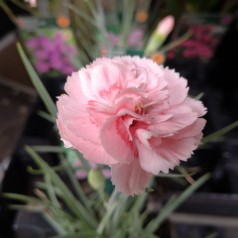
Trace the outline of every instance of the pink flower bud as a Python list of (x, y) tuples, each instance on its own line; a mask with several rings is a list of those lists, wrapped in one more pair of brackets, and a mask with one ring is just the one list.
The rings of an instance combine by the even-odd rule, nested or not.
[(157, 31), (158, 33), (164, 35), (164, 36), (168, 36), (170, 34), (174, 27), (175, 21), (174, 17), (171, 15), (164, 17), (158, 24), (157, 29)]

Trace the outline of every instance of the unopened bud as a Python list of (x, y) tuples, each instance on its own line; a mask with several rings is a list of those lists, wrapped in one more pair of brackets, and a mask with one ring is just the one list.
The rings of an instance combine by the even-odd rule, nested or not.
[(147, 44), (145, 48), (145, 53), (144, 51), (145, 56), (149, 56), (150, 55), (158, 49), (164, 42), (172, 30), (174, 26), (174, 20), (173, 16), (167, 16), (159, 22), (155, 31), (154, 31), (149, 39)]
[(101, 171), (102, 170), (96, 169), (91, 169), (88, 174), (88, 182), (92, 188), (96, 190), (100, 190), (104, 189), (105, 183), (105, 179)]
[(174, 18), (174, 17), (170, 15), (166, 17), (161, 20), (158, 25), (156, 29), (156, 33), (157, 32), (160, 34), (165, 36), (166, 37), (170, 34), (173, 29), (175, 23)]

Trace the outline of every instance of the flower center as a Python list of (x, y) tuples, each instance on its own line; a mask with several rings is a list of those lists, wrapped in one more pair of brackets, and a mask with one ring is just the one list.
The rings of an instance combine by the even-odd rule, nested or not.
[(139, 102), (138, 101), (135, 105), (134, 110), (137, 114), (141, 115), (144, 114), (145, 110), (143, 109), (145, 109), (143, 103)]

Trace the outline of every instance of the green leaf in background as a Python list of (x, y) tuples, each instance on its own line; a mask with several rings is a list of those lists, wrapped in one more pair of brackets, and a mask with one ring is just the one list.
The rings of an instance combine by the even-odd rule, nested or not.
[(97, 225), (97, 223), (96, 219), (90, 210), (87, 209), (87, 205), (85, 208), (85, 205), (80, 202), (82, 201), (77, 200), (67, 186), (55, 172), (31, 147), (27, 146), (26, 145), (25, 149), (27, 152), (35, 162), (45, 173), (49, 175), (52, 181), (62, 192), (62, 197), (61, 197), (65, 203), (74, 215), (84, 223), (87, 228), (95, 229)]
[(119, 43), (119, 47), (124, 48), (128, 47), (127, 46), (127, 39), (132, 28), (133, 22), (133, 15), (136, 8), (137, 2), (138, 1), (132, 0), (123, 0), (122, 3), (123, 5), (122, 26)]
[(217, 238), (218, 237), (218, 233), (216, 232), (214, 232), (210, 234), (203, 238)]
[(203, 138), (202, 141), (203, 144), (214, 141), (225, 134), (229, 132), (237, 127), (238, 127), (238, 121), (236, 121), (223, 128)]
[(48, 111), (55, 120), (56, 116), (57, 112), (55, 103), (54, 103), (44, 86), (39, 77), (35, 71), (29, 60), (26, 55), (20, 43), (17, 43), (17, 48), (19, 52), (21, 58), (24, 64), (29, 75), (34, 86), (42, 100), (44, 104)]
[(200, 93), (196, 96), (193, 98), (196, 100), (201, 100), (204, 95), (203, 91), (202, 93)]
[(51, 237), (54, 238), (82, 238), (80, 237), (85, 238), (103, 238), (105, 237), (101, 236), (98, 235), (94, 233), (96, 232), (91, 232), (84, 231), (80, 232), (79, 232), (71, 234), (57, 236)]
[(178, 46), (183, 42), (189, 39), (192, 35), (193, 34), (189, 31), (187, 32), (181, 36), (171, 42), (167, 44), (158, 51), (161, 53), (165, 53), (170, 50)]
[(37, 112), (38, 115), (50, 122), (55, 123), (55, 118), (50, 115), (50, 114), (40, 110)]
[(17, 26), (17, 20), (15, 15), (11, 9), (12, 8), (9, 8), (7, 3), (3, 0), (0, 0), (0, 8), (2, 8), (2, 9), (6, 14), (9, 18), (13, 24)]
[(115, 210), (118, 204), (116, 203), (115, 203), (111, 205), (107, 210), (104, 216), (100, 222), (98, 226), (96, 231), (98, 235), (102, 235), (105, 228), (108, 224), (110, 224), (111, 217)]
[[(28, 211), (35, 212), (42, 212), (42, 214), (46, 219), (59, 234), (67, 234), (71, 229), (71, 224), (68, 222), (73, 220), (72, 219), (69, 215), (69, 214), (63, 211), (62, 208), (57, 207), (47, 199), (41, 199), (25, 195), (19, 194), (8, 193), (4, 193), (2, 196), (8, 199), (11, 199), (17, 201), (26, 203), (28, 205), (10, 205), (9, 208)], [(51, 215), (48, 214), (49, 210), (51, 214)]]
[(170, 173), (166, 174), (162, 173), (159, 174), (158, 177), (173, 178), (181, 178), (191, 176), (195, 174), (195, 172), (191, 173), (185, 173), (187, 174), (184, 173), (180, 174)]
[(36, 152), (45, 153), (63, 153), (65, 150), (66, 149), (62, 146), (58, 146), (44, 145), (40, 146), (36, 145), (35, 146), (31, 146), (33, 150), (34, 149)]
[(205, 174), (196, 181), (191, 185), (177, 197), (172, 199), (172, 201), (168, 202), (160, 211), (157, 217), (148, 223), (148, 224), (145, 229), (149, 232), (153, 233), (154, 232), (155, 232), (165, 219), (176, 209), (191, 195), (211, 177), (210, 174)]
[(63, 166), (74, 189), (78, 198), (79, 199), (80, 199), (87, 209), (92, 214), (93, 212), (91, 211), (90, 202), (86, 196), (86, 195), (81, 186), (75, 175), (71, 165), (68, 160), (66, 160), (63, 158), (61, 158), (61, 163)]
[[(87, 161), (83, 159), (81, 154), (75, 150), (69, 149), (67, 149), (62, 146), (52, 146), (44, 145), (42, 146), (32, 146), (31, 148), (37, 152), (44, 153), (58, 153), (61, 160), (61, 165), (53, 167), (50, 167), (55, 171), (64, 170), (67, 174), (69, 179), (72, 184), (78, 198), (82, 200), (87, 209), (90, 210), (90, 206), (87, 198), (78, 181), (74, 174), (75, 172), (74, 168), (70, 162), (68, 156), (70, 154), (75, 157), (75, 159), (79, 160), (79, 158), (82, 162), (83, 169), (88, 172), (90, 168)], [(44, 172), (41, 170), (34, 170), (31, 168), (29, 168), (28, 171), (34, 174), (38, 174)], [(66, 160), (62, 155), (62, 153), (66, 153)]]

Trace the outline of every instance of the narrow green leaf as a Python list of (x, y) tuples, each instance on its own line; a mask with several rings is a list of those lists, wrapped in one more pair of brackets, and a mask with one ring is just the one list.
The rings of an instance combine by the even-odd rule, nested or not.
[(60, 234), (67, 234), (68, 232), (72, 232), (74, 229), (73, 222), (74, 220), (72, 216), (67, 212), (65, 212), (59, 204), (56, 207), (55, 201), (51, 202), (47, 199), (41, 199), (25, 195), (19, 194), (8, 193), (4, 193), (3, 196), (6, 198), (26, 203), (28, 205), (10, 205), (10, 208), (14, 209), (18, 209), (25, 210), (33, 212), (40, 212), (47, 220), (58, 232)]
[[(79, 16), (88, 23), (89, 23), (93, 26), (100, 29), (100, 24), (93, 18), (89, 15), (79, 9), (76, 8), (75, 5), (72, 4), (68, 2), (64, 4), (66, 5), (65, 6), (72, 11), (77, 15)], [(87, 1), (85, 2), (89, 2), (91, 1)]]
[(55, 123), (55, 118), (53, 117), (49, 114), (43, 111), (39, 110), (37, 113), (39, 116), (45, 119), (50, 122)]
[[(35, 182), (35, 186), (41, 190), (47, 191), (45, 190), (47, 190), (47, 186), (46, 182), (41, 182), (37, 181), (39, 182)], [(55, 192), (57, 196), (62, 196), (62, 193), (59, 189), (59, 188), (53, 185), (52, 185)]]
[(90, 214), (93, 215), (93, 213), (91, 209), (90, 210), (90, 205), (89, 201), (84, 192), (81, 186), (74, 173), (76, 173), (75, 172), (70, 165), (69, 161), (62, 158), (61, 159), (61, 163), (64, 167), (67, 174), (72, 184), (78, 198), (81, 199), (82, 202), (87, 209)]
[(3, 0), (1, 0), (0, 3), (0, 8), (2, 8), (2, 9), (12, 22), (15, 26), (18, 26), (16, 17), (14, 13), (11, 9), (12, 8), (9, 8), (7, 3)]
[(85, 1), (85, 3), (90, 11), (91, 12), (91, 15), (90, 13), (89, 14), (90, 16), (93, 15), (94, 17), (95, 18), (97, 14), (97, 8), (95, 3), (96, 2), (91, 0), (89, 1)]
[[(31, 167), (27, 167), (27, 172), (32, 173), (30, 174), (38, 175), (46, 173), (42, 170), (40, 169), (34, 169)], [(59, 166), (55, 166), (51, 167), (53, 170), (59, 172), (59, 171), (63, 171), (64, 169), (65, 168), (61, 165), (57, 165)]]
[(172, 178), (179, 178), (189, 176), (191, 176), (195, 174), (195, 172), (193, 173), (179, 174), (175, 174), (171, 173), (167, 174), (161, 173), (157, 176), (160, 177), (164, 177), (167, 178), (165, 177)]
[(57, 236), (51, 237), (54, 238), (82, 238), (80, 237), (85, 238), (103, 238), (103, 237), (96, 234), (94, 233), (96, 232), (90, 231), (81, 231), (83, 232), (78, 232), (71, 234)]
[(20, 194), (10, 193), (4, 193), (2, 196), (9, 199), (26, 203), (27, 205), (21, 205), (24, 206), (33, 206), (33, 205), (44, 208), (44, 210), (47, 208), (56, 214), (60, 214), (60, 216), (72, 221), (73, 220), (72, 216), (69, 215), (69, 213), (64, 212), (61, 208), (57, 207), (55, 207), (53, 203), (52, 204), (49, 200), (45, 200), (34, 197), (29, 196)]
[(218, 237), (218, 233), (216, 232), (214, 232), (210, 234), (203, 238), (214, 238)]
[(158, 236), (153, 234), (149, 234), (146, 232), (142, 230), (139, 234), (140, 235), (136, 237), (150, 238), (161, 238)]
[(116, 229), (120, 223), (122, 216), (122, 215), (125, 211), (126, 201), (127, 203), (128, 196), (126, 196), (123, 194), (116, 194), (118, 195), (117, 198), (119, 202), (118, 203), (116, 199), (113, 204), (112, 202), (109, 207), (113, 206), (116, 202), (117, 206), (118, 207), (116, 207), (112, 217), (111, 220), (111, 227), (109, 228), (113, 229)]
[(45, 207), (43, 206), (37, 205), (37, 207), (34, 203), (34, 205), (24, 205), (12, 204), (8, 206), (11, 209), (16, 210), (20, 211), (19, 210), (32, 212), (37, 213), (35, 212), (40, 213), (44, 212)]
[[(100, 31), (101, 37), (100, 36), (99, 39), (101, 38), (101, 42), (102, 40), (104, 43), (107, 38), (108, 32), (107, 34), (105, 15), (104, 8), (101, 0), (96, 0), (96, 6), (95, 4), (96, 10), (95, 14), (94, 12), (94, 17), (99, 26), (98, 29)], [(101, 44), (100, 40), (99, 41), (98, 43)], [(88, 3), (91, 1), (87, 1)]]
[(187, 181), (188, 183), (192, 184), (194, 181), (190, 174), (188, 172), (184, 167), (180, 166), (178, 166), (177, 169), (183, 176)]
[(165, 53), (170, 50), (174, 48), (191, 37), (192, 33), (189, 31), (187, 32), (183, 35), (170, 43), (169, 43), (165, 46), (160, 49), (159, 52), (161, 53)]
[(202, 185), (207, 181), (208, 181), (211, 176), (209, 175), (211, 174), (205, 174), (196, 181), (191, 185), (176, 198), (171, 201), (170, 201), (168, 206), (165, 205), (160, 211), (157, 217), (155, 218), (150, 222), (148, 224), (145, 229), (149, 232), (155, 232), (166, 218), (176, 209), (194, 192)]
[(33, 84), (40, 96), (46, 108), (53, 118), (57, 118), (56, 117), (57, 112), (55, 104), (48, 93), (40, 79), (30, 62), (20, 44), (21, 43), (17, 43), (17, 48), (21, 58), (23, 62), (30, 77)]
[(145, 209), (145, 211), (144, 212), (140, 214), (140, 218), (139, 218), (142, 224), (144, 224), (145, 220), (147, 219), (150, 214), (150, 213), (149, 209)]
[[(32, 212), (33, 213), (41, 213), (50, 225), (56, 230), (58, 234), (67, 234), (67, 228), (71, 227), (71, 222), (70, 224), (66, 218), (61, 214), (58, 216), (51, 217), (45, 212), (45, 208), (44, 206), (33, 204), (35, 205), (28, 204), (30, 205), (18, 205), (14, 204), (9, 206), (10, 209)], [(58, 219), (56, 218), (62, 218), (60, 219), (64, 221), (64, 223), (68, 222), (66, 223), (68, 224), (62, 224), (62, 222), (57, 221)]]
[(149, 193), (147, 192), (145, 192), (139, 196), (135, 197), (135, 201), (133, 205), (131, 207), (130, 212), (137, 211), (135, 210), (140, 211), (141, 211), (141, 210), (143, 207), (145, 203), (147, 198), (148, 198)]
[(238, 121), (236, 121), (223, 128), (203, 138), (202, 141), (203, 144), (214, 141), (225, 134), (229, 132), (237, 127), (238, 127)]
[(44, 174), (44, 178), (46, 186), (46, 190), (49, 198), (52, 203), (56, 205), (55, 206), (59, 208), (61, 207), (56, 194), (50, 177), (49, 174)]
[(128, 47), (127, 46), (127, 42), (130, 31), (131, 32), (133, 24), (133, 17), (135, 9), (136, 9), (137, 1), (133, 0), (123, 0), (122, 2), (123, 6), (121, 30), (119, 42), (119, 47), (124, 48)]
[[(136, 200), (134, 204), (131, 208), (131, 210), (141, 210), (143, 207), (149, 194), (148, 192), (145, 192), (139, 196), (136, 197)], [(148, 189), (150, 189), (152, 186), (154, 182), (155, 178), (155, 176), (153, 176), (150, 181), (148, 185)]]
[(201, 93), (194, 97), (195, 100), (200, 100), (204, 95), (203, 91), (202, 93)]
[[(61, 221), (61, 223), (57, 221), (57, 218), (53, 217), (46, 213), (43, 213), (43, 215), (46, 221), (55, 229), (58, 234), (63, 235), (67, 234), (68, 232), (68, 230), (66, 229), (64, 229), (64, 223), (63, 225)], [(62, 217), (61, 215), (62, 219), (64, 219), (63, 215)]]
[(109, 207), (109, 208), (102, 219), (98, 226), (96, 231), (98, 235), (104, 234), (103, 233), (103, 232), (107, 224), (109, 224), (109, 222), (111, 218), (111, 217), (115, 210), (118, 204), (119, 203), (114, 203), (113, 205)]
[(115, 200), (117, 197), (119, 193), (119, 191), (115, 188), (112, 193), (108, 201), (108, 206), (112, 205), (115, 201)]
[(28, 203), (34, 203), (41, 204), (47, 207), (49, 206), (49, 203), (47, 202), (34, 197), (24, 195), (20, 194), (9, 193), (6, 193), (2, 194), (3, 197), (14, 200), (23, 202)]
[(26, 145), (25, 149), (27, 152), (41, 169), (45, 171), (45, 173), (49, 174), (53, 182), (62, 192), (62, 198), (71, 211), (80, 219), (88, 225), (89, 227), (94, 228), (98, 225), (95, 219), (85, 208), (81, 203), (80, 201), (76, 199), (72, 193), (61, 179), (39, 155), (30, 147)]
[(60, 146), (50, 146), (46, 145), (40, 146), (34, 145), (33, 147), (32, 145), (32, 150), (33, 148), (36, 152), (45, 153), (61, 153), (65, 151), (65, 148), (64, 148)]

